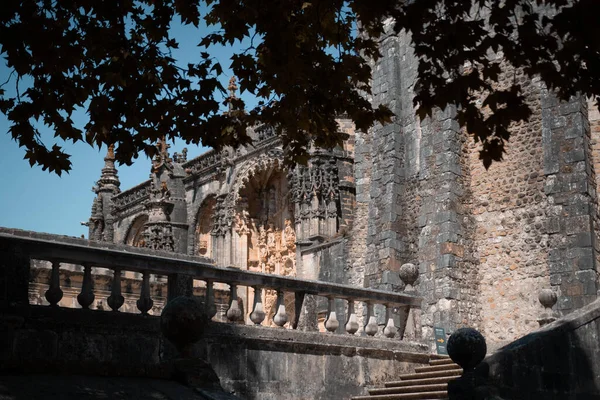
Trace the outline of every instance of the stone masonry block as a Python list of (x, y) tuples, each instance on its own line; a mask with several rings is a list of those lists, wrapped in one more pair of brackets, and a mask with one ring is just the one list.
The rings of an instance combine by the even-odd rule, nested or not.
[(447, 242), (455, 243), (458, 242), (460, 236), (455, 232), (441, 232), (441, 233), (437, 235), (437, 243), (441, 244)]
[(456, 256), (453, 254), (442, 254), (442, 255), (438, 257), (437, 265), (437, 269), (441, 269), (449, 267), (455, 267), (456, 265)]
[(565, 254), (567, 259), (586, 258), (593, 258), (593, 252), (591, 248), (571, 248), (573, 249), (568, 249)]
[(585, 153), (584, 149), (575, 149), (575, 150), (564, 153), (564, 159), (566, 163), (571, 164), (580, 161), (584, 161), (585, 159)]
[(129, 335), (113, 335), (106, 338), (107, 342), (107, 356), (111, 361), (131, 365), (143, 365), (154, 364), (159, 361), (160, 347), (159, 339), (140, 335), (133, 336)]
[(597, 293), (596, 276), (596, 271), (590, 270), (586, 270), (584, 271), (577, 271), (575, 274), (577, 279), (581, 284), (583, 288), (583, 295), (594, 295)]
[(456, 243), (448, 242), (444, 242), (446, 243), (441, 243), (440, 248), (440, 254), (452, 254), (456, 256), (461, 258), (464, 257), (464, 246)]
[(57, 352), (58, 335), (54, 332), (49, 330), (21, 330), (15, 334), (14, 351), (14, 358), (21, 360), (51, 360), (55, 359)]
[(65, 360), (98, 361), (104, 361), (106, 354), (106, 341), (102, 335), (79, 332), (64, 332), (60, 337), (58, 347), (58, 353), (60, 358)]
[[(458, 215), (455, 211), (449, 210), (445, 211), (440, 211), (435, 214), (434, 219), (434, 223), (441, 224), (439, 223), (452, 222), (457, 222), (458, 220)], [(452, 228), (454, 232), (454, 226), (450, 227)]]
[(551, 218), (549, 218), (547, 222), (547, 233), (551, 234), (552, 233), (556, 233), (560, 232), (561, 228), (561, 218), (555, 217)]
[(580, 215), (582, 216), (570, 217), (565, 219), (566, 234), (574, 234), (583, 232), (587, 232), (591, 231), (591, 220), (589, 215)]
[(549, 261), (548, 264), (548, 268), (551, 273), (559, 273), (570, 272), (572, 269), (567, 262), (563, 261)]
[(571, 247), (591, 247), (593, 242), (592, 241), (592, 236), (591, 232), (587, 231), (589, 232), (583, 232), (577, 233), (573, 235), (568, 236), (568, 245)]
[(595, 260), (593, 256), (582, 256), (578, 258), (577, 259), (577, 267), (581, 270), (594, 270), (595, 268)]

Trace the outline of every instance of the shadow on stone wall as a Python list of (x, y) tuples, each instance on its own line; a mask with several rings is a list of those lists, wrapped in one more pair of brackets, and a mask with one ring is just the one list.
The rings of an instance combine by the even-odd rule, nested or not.
[(567, 399), (600, 400), (600, 299), (593, 303), (534, 332), (500, 349), (476, 367), (473, 376), (484, 384), (488, 384), (491, 390), (472, 391), (472, 395), (450, 396), (450, 400), (466, 399), (541, 400), (562, 400)]

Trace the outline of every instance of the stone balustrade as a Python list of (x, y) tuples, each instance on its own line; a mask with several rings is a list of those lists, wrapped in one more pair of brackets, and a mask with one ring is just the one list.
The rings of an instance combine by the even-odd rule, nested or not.
[(151, 187), (150, 180), (147, 180), (129, 189), (118, 194), (113, 197), (114, 205), (117, 211), (119, 211), (134, 204), (140, 203), (148, 199), (150, 194)]
[[(191, 280), (205, 281), (205, 305), (210, 318), (216, 315), (215, 288), (229, 286), (229, 305), (225, 315), (230, 322), (238, 322), (245, 319), (244, 309), (240, 303), (238, 287), (252, 287), (253, 305), (246, 322), (258, 325), (273, 325), (297, 329), (305, 296), (310, 295), (325, 297), (328, 303), (327, 319), (323, 325), (328, 332), (339, 332), (342, 323), (346, 332), (353, 335), (360, 330), (356, 309), (361, 302), (366, 310), (364, 332), (371, 337), (379, 333), (388, 338), (403, 338), (411, 310), (420, 308), (421, 298), (412, 293), (396, 293), (324, 282), (272, 275), (246, 271), (231, 267), (218, 267), (198, 257), (155, 251), (149, 251), (123, 245), (110, 244), (60, 236), (0, 228), (0, 262), (2, 269), (0, 280), (0, 305), (14, 303), (26, 303), (31, 259), (49, 261), (52, 265), (48, 287), (45, 296), (51, 307), (57, 307), (63, 296), (59, 276), (62, 264), (74, 264), (83, 266), (83, 279), (77, 301), (82, 308), (87, 309), (94, 303), (93, 268), (102, 268), (112, 277), (107, 305), (116, 313), (124, 303), (121, 281), (124, 272), (129, 271), (141, 274), (141, 287), (136, 307), (141, 314), (147, 314), (154, 304), (150, 287), (150, 275), (168, 276), (168, 299), (190, 294)], [(263, 291), (268, 291), (276, 296), (274, 310), (269, 321), (264, 303)], [(375, 312), (375, 306), (385, 306), (385, 325), (380, 324)], [(340, 315), (336, 302), (343, 301), (347, 304), (345, 315)], [(293, 295), (293, 310), (289, 309), (291, 303), (285, 299)]]
[(183, 164), (183, 166), (187, 173), (193, 175), (199, 175), (208, 173), (210, 171), (217, 169), (221, 166), (222, 158), (220, 153), (213, 150), (210, 150), (205, 153)]

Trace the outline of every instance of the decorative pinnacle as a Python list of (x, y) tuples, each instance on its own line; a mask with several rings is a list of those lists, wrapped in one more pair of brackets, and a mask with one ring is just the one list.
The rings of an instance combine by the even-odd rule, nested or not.
[(115, 167), (115, 162), (114, 143), (108, 146), (107, 154), (104, 159), (105, 163), (102, 171), (101, 176), (97, 183), (97, 186), (92, 189), (96, 193), (107, 191), (112, 192), (115, 194), (120, 192), (119, 188), (120, 184), (117, 171)]
[(238, 89), (237, 80), (236, 76), (232, 76), (229, 81), (228, 89), (229, 91), (230, 98), (233, 99), (237, 98), (236, 93)]
[(169, 155), (168, 148), (169, 150), (170, 146), (167, 142), (165, 136), (161, 136), (156, 144), (158, 152), (155, 156), (152, 162), (153, 162), (152, 173), (156, 173), (164, 164), (171, 169), (171, 164), (172, 160)]
[(108, 147), (107, 154), (105, 158), (105, 162), (107, 159), (115, 161), (113, 160), (115, 160), (114, 148), (114, 144), (110, 144)]

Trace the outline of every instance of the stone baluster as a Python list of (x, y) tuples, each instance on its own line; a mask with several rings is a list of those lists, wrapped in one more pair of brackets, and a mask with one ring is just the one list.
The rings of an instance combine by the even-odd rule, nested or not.
[(365, 333), (370, 336), (374, 336), (378, 331), (378, 327), (374, 310), (374, 304), (368, 301), (367, 306), (367, 323), (364, 328)]
[[(415, 340), (421, 338), (421, 313), (420, 309), (408, 307), (398, 307), (398, 328), (399, 326), (398, 337), (401, 339)], [(399, 276), (405, 285), (404, 291), (408, 294), (417, 294), (414, 285), (419, 276), (419, 271), (417, 266), (411, 263), (406, 263), (401, 266), (399, 272)]]
[(387, 323), (383, 331), (384, 335), (389, 338), (393, 338), (396, 334), (398, 330), (395, 325), (394, 321), (393, 312), (393, 306), (387, 303), (386, 308), (386, 317)]
[(93, 285), (91, 271), (92, 267), (88, 264), (84, 264), (84, 273), (81, 291), (77, 298), (78, 302), (83, 309), (89, 309), (89, 307), (94, 301), (95, 297), (93, 291)]
[(328, 317), (325, 323), (325, 327), (328, 331), (333, 333), (337, 330), (339, 326), (339, 322), (337, 318), (336, 310), (335, 305), (335, 300), (332, 296), (328, 296)]
[(266, 315), (264, 311), (264, 307), (262, 301), (262, 288), (254, 286), (256, 287), (253, 287), (254, 291), (254, 297), (253, 310), (250, 316), (251, 321), (256, 325), (260, 325), (264, 320)]
[(107, 298), (107, 302), (110, 308), (116, 313), (124, 303), (124, 298), (121, 293), (121, 269), (115, 269), (113, 273), (113, 277), (111, 289), (111, 295)]
[(60, 287), (60, 263), (57, 261), (52, 261), (52, 268), (50, 282), (48, 290), (45, 293), (45, 299), (49, 302), (51, 306), (57, 306), (63, 296), (63, 292)]
[(281, 290), (277, 290), (277, 299), (276, 308), (277, 312), (274, 317), (273, 321), (277, 326), (282, 327), (288, 320), (288, 316), (286, 312), (284, 300), (284, 292)]
[(355, 310), (355, 306), (354, 301), (353, 299), (349, 299), (348, 302), (348, 318), (347, 322), (345, 326), (346, 332), (350, 334), (354, 334), (358, 331), (359, 327), (359, 325)]
[(538, 299), (539, 301), (545, 309), (544, 311), (538, 320), (539, 325), (541, 327), (555, 321), (556, 317), (552, 309), (552, 307), (556, 304), (557, 300), (557, 296), (555, 292), (551, 289), (542, 289), (539, 294)]
[(150, 292), (149, 275), (148, 271), (144, 271), (143, 273), (141, 293), (140, 292), (140, 297), (136, 302), (138, 310), (144, 315), (147, 315), (149, 310), (153, 307), (153, 301), (150, 296)]
[(237, 286), (234, 284), (230, 284), (230, 305), (226, 313), (227, 318), (232, 322), (240, 320), (242, 316), (242, 312), (239, 306), (239, 302), (237, 294)]
[(217, 311), (214, 296), (214, 285), (212, 281), (208, 280), (206, 282), (206, 293), (205, 310), (210, 321), (216, 315)]

